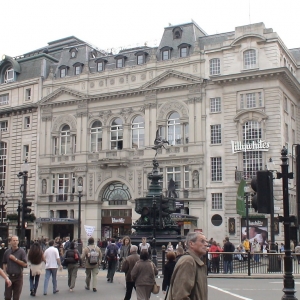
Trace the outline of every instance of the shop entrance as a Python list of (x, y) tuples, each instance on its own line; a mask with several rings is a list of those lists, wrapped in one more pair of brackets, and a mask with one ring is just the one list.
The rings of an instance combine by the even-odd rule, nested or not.
[(102, 231), (101, 236), (107, 239), (108, 238), (118, 238), (126, 236), (131, 234), (131, 225), (113, 225), (105, 224), (107, 225), (102, 225)]
[(55, 239), (54, 238), (59, 236), (61, 238), (65, 237), (70, 236), (70, 240), (72, 241), (74, 237), (74, 224), (53, 224), (53, 237), (51, 238)]

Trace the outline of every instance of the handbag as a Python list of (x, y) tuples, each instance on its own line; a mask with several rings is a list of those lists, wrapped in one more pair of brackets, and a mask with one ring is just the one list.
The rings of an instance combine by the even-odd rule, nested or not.
[[(160, 285), (159, 287), (155, 281), (152, 289), (152, 293), (154, 294), (158, 294), (160, 290)], [(153, 263), (151, 263), (154, 275), (154, 279), (155, 277), (155, 275)]]

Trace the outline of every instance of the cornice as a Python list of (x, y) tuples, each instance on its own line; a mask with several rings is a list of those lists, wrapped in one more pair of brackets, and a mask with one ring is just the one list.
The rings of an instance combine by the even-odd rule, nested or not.
[(242, 83), (246, 81), (256, 80), (271, 79), (276, 78), (289, 85), (294, 92), (298, 95), (300, 95), (300, 84), (296, 78), (291, 73), (286, 67), (277, 68), (262, 70), (257, 70), (244, 72), (240, 73), (225, 75), (220, 75), (215, 77), (213, 76), (210, 77), (210, 82), (221, 85), (229, 85), (235, 83)]

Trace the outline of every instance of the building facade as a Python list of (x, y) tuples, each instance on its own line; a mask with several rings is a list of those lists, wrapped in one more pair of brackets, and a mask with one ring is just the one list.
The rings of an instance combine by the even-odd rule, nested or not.
[[(166, 27), (158, 47), (146, 46), (121, 50), (118, 54), (107, 53), (74, 37), (53, 41), (48, 46), (28, 54), (33, 59), (40, 56), (44, 57), (44, 75), (38, 84), (40, 93), (37, 99), (37, 123), (35, 128), (37, 156), (37, 175), (33, 183), (36, 188), (36, 214), (35, 235), (52, 237), (69, 235), (87, 240), (84, 225), (78, 235), (78, 185), (83, 186), (81, 205), (81, 224), (96, 228), (93, 235), (97, 238), (128, 235), (132, 232), (131, 224), (139, 217), (134, 210), (136, 198), (145, 196), (149, 183), (147, 177), (152, 168), (152, 160), (155, 153), (151, 147), (157, 134), (168, 140), (169, 145), (160, 151), (157, 156), (164, 178), (162, 184), (164, 193), (167, 193), (169, 181), (173, 179), (175, 183), (176, 193), (183, 215), (178, 219), (182, 234), (196, 230), (202, 230), (209, 236), (221, 242), (228, 234), (237, 244), (244, 236), (244, 220), (236, 212), (236, 194), (240, 179), (244, 178), (247, 182), (272, 159), (279, 170), (281, 148), (284, 144), (290, 151), (290, 164), (292, 164), (292, 145), (298, 142), (299, 123), (298, 112), (300, 88), (299, 83), (300, 49), (288, 50), (277, 34), (260, 23), (238, 27), (232, 32), (208, 36), (195, 22)], [(268, 232), (270, 224), (268, 216), (251, 212), (253, 224), (260, 224)], [(281, 182), (275, 182), (275, 205), (278, 212), (282, 210)], [(297, 214), (294, 180), (290, 180), (290, 195), (291, 214)], [(276, 240), (283, 240), (282, 231), (279, 225)], [(0, 89), (7, 89), (12, 83), (2, 83)]]

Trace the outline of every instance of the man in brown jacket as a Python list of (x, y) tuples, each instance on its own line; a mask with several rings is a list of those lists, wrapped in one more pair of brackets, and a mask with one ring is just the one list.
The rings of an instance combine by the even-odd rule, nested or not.
[(207, 270), (205, 265), (201, 259), (206, 253), (206, 249), (208, 244), (204, 235), (200, 232), (193, 232), (187, 234), (186, 240), (186, 244), (187, 250), (186, 254), (181, 257), (177, 263), (174, 270), (171, 280), (168, 296), (168, 300), (208, 300), (207, 281)]
[[(94, 239), (95, 238), (91, 237), (88, 240), (88, 245), (83, 251), (81, 257), (81, 259), (85, 261), (86, 275), (86, 284), (85, 288), (86, 290), (90, 290), (90, 283), (92, 277), (92, 282), (93, 292), (97, 292), (97, 275), (99, 271), (99, 264), (101, 263), (102, 259), (102, 254), (101, 250), (98, 246), (94, 245)], [(98, 256), (97, 263), (90, 264), (90, 257), (92, 252), (94, 252), (94, 251), (98, 253)]]
[(123, 262), (121, 270), (123, 272), (125, 272), (126, 286), (126, 292), (124, 300), (130, 300), (131, 298), (132, 293), (132, 289), (135, 288), (135, 283), (132, 278), (131, 276), (131, 272), (136, 263), (140, 258), (140, 257), (137, 253), (138, 247), (134, 245), (132, 245), (130, 249), (130, 254)]

